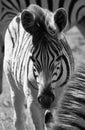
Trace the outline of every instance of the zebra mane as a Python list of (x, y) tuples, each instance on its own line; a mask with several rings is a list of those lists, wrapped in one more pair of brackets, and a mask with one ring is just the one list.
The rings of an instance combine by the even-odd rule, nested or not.
[(85, 128), (85, 64), (82, 64), (82, 65), (78, 67), (70, 79), (65, 87), (65, 88), (62, 94), (61, 93), (61, 97), (59, 101), (58, 102), (57, 108), (55, 108), (53, 114), (54, 118), (54, 122), (55, 122), (53, 125), (55, 129), (64, 130), (75, 130), (77, 128), (79, 130), (84, 130)]

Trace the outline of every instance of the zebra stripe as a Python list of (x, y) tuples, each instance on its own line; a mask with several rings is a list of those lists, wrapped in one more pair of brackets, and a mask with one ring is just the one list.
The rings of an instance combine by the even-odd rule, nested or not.
[(71, 24), (71, 19), (72, 11), (75, 5), (78, 0), (74, 0), (76, 1), (71, 1), (70, 4), (68, 12), (69, 16), (68, 14), (69, 23)]
[(64, 91), (61, 95), (61, 98), (59, 99), (57, 109), (55, 107), (54, 114), (54, 118), (56, 126), (55, 124), (54, 126), (56, 130), (58, 129), (63, 130), (85, 130), (85, 64), (81, 64), (76, 70), (69, 81), (65, 87)]
[(79, 8), (76, 14), (76, 20), (78, 21), (79, 14), (82, 9), (85, 9), (85, 5), (83, 5), (80, 7)]
[[(46, 27), (44, 27), (45, 25), (41, 24), (39, 30), (36, 29), (33, 36), (29, 33), (25, 32), (25, 31), (22, 26), (21, 19), (20, 21), (21, 17), (22, 13), (17, 15), (10, 24), (8, 28), (8, 34), (5, 35), (10, 35), (11, 40), (13, 45), (13, 49), (12, 58), (13, 59), (12, 62), (12, 71), (14, 74), (14, 76), (17, 83), (20, 80), (21, 83), (22, 75), (23, 65), (25, 61), (26, 60), (24, 60), (27, 53), (29, 52), (32, 54), (32, 58), (31, 56), (35, 68), (36, 68), (39, 74), (42, 70), (44, 72), (46, 77), (49, 77), (49, 73), (52, 73), (53, 78), (52, 80), (52, 84), (59, 82), (59, 86), (61, 87), (65, 85), (67, 82), (74, 68), (74, 62), (71, 50), (63, 34), (61, 38), (58, 38), (58, 36), (52, 36), (47, 32), (46, 31)], [(57, 65), (61, 60), (61, 63), (60, 72), (57, 72), (57, 67), (54, 68), (54, 64)], [(33, 69), (33, 73), (36, 78), (35, 72)], [(51, 12), (48, 12), (48, 16), (50, 13)], [(43, 26), (44, 28), (44, 30), (43, 31)], [(50, 72), (53, 71), (55, 72)], [(36, 5), (35, 7), (37, 7)], [(33, 42), (32, 40), (33, 38)]]
[[(51, 1), (47, 0), (23, 0), (25, 1), (17, 0), (19, 1), (15, 0), (16, 1), (12, 0), (6, 1), (5, 0), (1, 0), (1, 5), (2, 3), (1, 9), (2, 7), (1, 15), (2, 27), (3, 25), (6, 30), (5, 26), (7, 27), (10, 22), (13, 18), (14, 17), (16, 16), (18, 12), (22, 12), (23, 10), (23, 9), (27, 8), (30, 4), (36, 4), (44, 8), (46, 8), (50, 10), (50, 11), (54, 11), (58, 8), (62, 8), (61, 7), (65, 8), (68, 15), (68, 22), (67, 29), (68, 29), (74, 25), (74, 24), (78, 26), (78, 23), (80, 24), (82, 23), (79, 23), (84, 18), (85, 14), (84, 11), (85, 13), (85, 1), (83, 0), (79, 1), (81, 0), (74, 0), (76, 1), (72, 0), (49, 0)], [(7, 25), (7, 26), (5, 25), (6, 23)], [(2, 31), (3, 33), (3, 28)]]
[[(4, 68), (6, 75), (8, 78), (13, 91), (15, 95), (16, 100), (14, 100), (14, 104), (17, 104), (18, 109), (20, 107), (16, 101), (20, 102), (21, 98), (20, 100), (18, 100), (17, 96), (18, 91), (22, 93), (22, 90), (27, 103), (27, 108), (30, 112), (30, 119), (32, 124), (31, 127), (38, 130), (43, 129), (43, 125), (41, 121), (36, 122), (36, 118), (35, 107), (37, 112), (38, 112), (37, 107), (39, 106), (40, 109), (50, 109), (54, 100), (55, 100), (56, 90), (58, 90), (60, 95), (60, 87), (62, 87), (65, 85), (73, 72), (74, 68), (74, 62), (71, 50), (62, 31), (65, 27), (67, 20), (66, 13), (64, 9), (59, 9), (57, 10), (53, 13), (48, 10), (42, 8), (38, 6), (33, 4), (34, 5), (31, 5), (26, 9), (15, 17), (14, 18), (9, 25), (5, 35), (5, 47), (4, 64)], [(21, 119), (16, 115), (16, 129), (20, 127), (21, 127), (25, 128), (24, 123), (24, 119), (21, 120), (22, 123), (19, 126), (18, 121)], [(22, 117), (23, 119), (22, 113), (23, 113), (21, 109), (21, 113), (15, 108), (16, 113), (20, 113), (20, 117)], [(37, 114), (37, 119), (41, 119), (41, 112), (39, 116)], [(58, 20), (58, 25), (57, 23)], [(55, 91), (55, 96), (54, 94)]]

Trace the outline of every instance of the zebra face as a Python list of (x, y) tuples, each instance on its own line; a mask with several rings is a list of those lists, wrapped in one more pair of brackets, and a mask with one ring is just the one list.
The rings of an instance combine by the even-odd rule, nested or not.
[[(38, 96), (38, 101), (41, 105), (42, 107), (46, 109), (50, 108), (53, 103), (55, 99), (55, 90), (57, 87), (57, 91), (60, 86), (61, 85), (56, 83), (59, 83), (56, 81), (60, 80), (60, 79), (62, 76), (62, 56), (59, 56), (53, 63), (48, 66), (41, 67), (41, 69), (37, 68), (36, 65), (37, 64), (35, 60), (35, 63), (33, 60), (33, 73), (35, 80), (37, 84), (36, 89), (38, 90), (38, 94), (37, 98)], [(62, 81), (63, 83), (63, 80)]]
[[(38, 85), (42, 86), (43, 89), (43, 86), (49, 86), (49, 84), (52, 85), (50, 84), (55, 84), (59, 77), (61, 73), (62, 67), (62, 58), (61, 60), (62, 56), (59, 56), (55, 61), (54, 59), (53, 63), (51, 63), (53, 59), (50, 59), (51, 58), (49, 54), (49, 57), (46, 57), (46, 59), (45, 59), (43, 59), (44, 65), (42, 66), (39, 65), (41, 64), (38, 65), (39, 62), (42, 62), (40, 61), (38, 61), (38, 64), (36, 60), (35, 62), (33, 61), (34, 62), (33, 65), (33, 74), (36, 81)], [(48, 65), (46, 62), (46, 60), (48, 58), (49, 58), (49, 61), (50, 61)], [(53, 88), (55, 88), (54, 86)]]
[[(38, 91), (38, 100), (42, 107), (46, 109), (50, 108), (54, 101), (56, 97), (57, 97), (55, 93), (59, 93), (58, 88), (59, 90), (59, 87), (64, 85), (69, 77), (70, 73), (70, 68), (72, 57), (71, 58), (70, 53), (71, 55), (69, 47), (67, 45), (66, 41), (64, 41), (62, 38), (62, 43), (60, 39), (60, 38), (62, 30), (64, 29), (67, 23), (67, 16), (65, 10), (61, 8), (57, 10), (53, 13), (36, 5), (32, 5), (28, 7), (28, 9), (23, 11), (21, 17), (22, 24), (24, 28), (32, 37), (32, 46), (33, 44), (32, 53), (32, 58), (33, 66), (32, 71), (33, 69), (33, 75), (37, 84), (36, 86)], [(56, 92), (54, 91), (57, 90)], [(64, 43), (65, 42), (65, 46)]]

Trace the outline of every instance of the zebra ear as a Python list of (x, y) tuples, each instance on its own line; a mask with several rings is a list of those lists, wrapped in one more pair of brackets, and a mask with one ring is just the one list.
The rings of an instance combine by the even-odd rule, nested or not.
[(67, 23), (67, 14), (64, 8), (61, 8), (57, 9), (54, 13), (54, 21), (57, 26), (59, 30), (60, 33), (65, 27)]
[(24, 28), (27, 32), (32, 33), (33, 33), (35, 20), (34, 17), (32, 13), (28, 11), (23, 11), (21, 15), (21, 21)]

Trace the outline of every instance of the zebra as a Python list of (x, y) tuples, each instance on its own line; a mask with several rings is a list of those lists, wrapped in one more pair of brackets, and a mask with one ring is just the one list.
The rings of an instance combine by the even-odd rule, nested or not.
[[(18, 0), (8, 0), (10, 1), (1, 0), (0, 3), (0, 31), (2, 36), (0, 36), (4, 39), (5, 34), (6, 30), (8, 27), (8, 26), (12, 20), (18, 13), (23, 11), (23, 9), (24, 9), (30, 5), (31, 4), (36, 4), (53, 12), (57, 9), (62, 7), (65, 8), (66, 12), (67, 12), (68, 22), (66, 27), (63, 31), (65, 32), (71, 28), (71, 27), (75, 25), (79, 28), (83, 35), (85, 35), (85, 28), (84, 30), (85, 24), (85, 0), (50, 0), (50, 3), (49, 0), (22, 0), (24, 1)], [(2, 91), (2, 87), (0, 87), (0, 94)], [(3, 50), (3, 46), (2, 45), (0, 50)], [(3, 56), (1, 60), (3, 62)], [(2, 73), (1, 75), (0, 77), (2, 77)], [(3, 53), (3, 52), (4, 51), (0, 52)], [(1, 64), (3, 65), (3, 63)], [(2, 66), (1, 67), (2, 69)]]
[(75, 70), (70, 79), (66, 85), (64, 90), (61, 95), (60, 99), (58, 101), (57, 108), (56, 106), (54, 110), (53, 113), (47, 112), (47, 115), (48, 113), (49, 117), (51, 117), (49, 125), (48, 123), (48, 119), (47, 122), (48, 126), (52, 129), (50, 130), (85, 130), (85, 65), (84, 63), (80, 65), (79, 65), (77, 69)]
[[(4, 65), (4, 70), (9, 83), (11, 87), (11, 95), (12, 101), (15, 111), (14, 118), (16, 130), (25, 130), (27, 126), (29, 130), (45, 130), (46, 125), (45, 124), (45, 111), (48, 110), (53, 110), (63, 90), (74, 70), (74, 60), (71, 49), (70, 48), (64, 35), (63, 31), (67, 23), (67, 14), (64, 8), (57, 9), (53, 14), (50, 10), (44, 9), (37, 5), (33, 4), (29, 6), (28, 7), (28, 8), (23, 10), (22, 12), (17, 14), (13, 19), (9, 25), (6, 31), (5, 36), (5, 44)], [(25, 102), (27, 105), (27, 111), (28, 109), (27, 115), (24, 106)]]
[[(8, 28), (8, 26), (12, 20), (18, 13), (23, 11), (23, 9), (24, 9), (30, 5), (31, 4), (36, 4), (53, 12), (56, 10), (56, 9), (64, 7), (67, 13), (68, 22), (65, 29), (63, 31), (65, 32), (71, 28), (71, 27), (75, 25), (79, 28), (83, 35), (85, 35), (85, 28), (84, 30), (85, 26), (85, 0), (50, 0), (50, 3), (49, 0), (22, 0), (24, 1), (20, 0), (11, 0), (7, 1), (9, 0), (4, 1), (6, 0), (1, 0), (0, 3), (0, 31), (2, 36), (1, 36), (3, 39), (4, 40), (5, 33), (7, 28)], [(0, 94), (2, 91), (2, 87), (0, 87)], [(0, 47), (1, 48), (0, 50), (3, 50), (3, 46)], [(3, 56), (1, 60), (3, 62)], [(2, 74), (0, 74), (0, 77), (2, 77)], [(0, 53), (4, 53), (3, 51)], [(3, 63), (1, 64), (3, 65)], [(2, 42), (3, 44), (3, 41)], [(1, 67), (2, 69), (2, 66)]]

